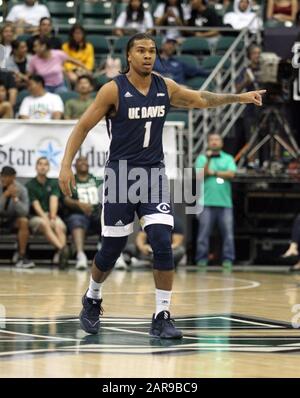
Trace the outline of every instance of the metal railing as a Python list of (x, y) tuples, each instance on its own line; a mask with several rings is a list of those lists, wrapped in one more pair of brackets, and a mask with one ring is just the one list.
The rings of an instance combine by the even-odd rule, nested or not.
[[(192, 110), (189, 111), (189, 124), (188, 128), (189, 132), (188, 143), (188, 158), (187, 162), (189, 167), (193, 167), (194, 162), (199, 153), (205, 150), (207, 141), (207, 134), (215, 131), (220, 133), (224, 137), (226, 136), (242, 113), (246, 105), (238, 104), (232, 104), (225, 106), (212, 109)], [(218, 93), (234, 93), (236, 80), (248, 62), (247, 53), (247, 48), (255, 43), (259, 45), (261, 42), (261, 33), (259, 30), (255, 35), (250, 33), (248, 29), (243, 29), (225, 53), (218, 64), (211, 73), (199, 90), (212, 91)], [(228, 68), (225, 67), (228, 62), (231, 64)]]

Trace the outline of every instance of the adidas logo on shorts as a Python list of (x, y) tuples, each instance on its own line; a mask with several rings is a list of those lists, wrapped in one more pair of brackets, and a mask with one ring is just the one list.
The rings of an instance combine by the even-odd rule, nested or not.
[(124, 223), (120, 220), (114, 225), (117, 226), (124, 226)]

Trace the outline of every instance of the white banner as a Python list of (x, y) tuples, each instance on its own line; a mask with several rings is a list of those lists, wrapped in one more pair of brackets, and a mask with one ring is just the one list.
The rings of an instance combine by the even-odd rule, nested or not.
[[(7, 120), (0, 120), (0, 169), (6, 165), (10, 166), (16, 169), (18, 177), (32, 177), (36, 176), (35, 167), (36, 160), (43, 155), (48, 158), (51, 166), (49, 176), (57, 179), (62, 158), (67, 140), (76, 121), (45, 121), (35, 120), (31, 121), (17, 120)], [(101, 122), (91, 130), (83, 144), (80, 150), (80, 154), (87, 156), (90, 167), (90, 172), (96, 176), (102, 177), (106, 158), (106, 152), (109, 147), (109, 140), (105, 122)], [(167, 175), (172, 179), (177, 177), (177, 155), (176, 132), (175, 124), (167, 122), (164, 128), (163, 137), (163, 142), (165, 153), (165, 160)]]

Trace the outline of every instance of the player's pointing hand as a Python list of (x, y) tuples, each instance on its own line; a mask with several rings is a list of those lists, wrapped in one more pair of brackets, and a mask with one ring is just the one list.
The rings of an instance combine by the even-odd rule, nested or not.
[(251, 104), (251, 103), (256, 105), (258, 106), (262, 106), (262, 96), (265, 92), (266, 94), (266, 90), (258, 90), (256, 91), (252, 91), (240, 94), (240, 103)]
[(74, 190), (76, 185), (75, 178), (71, 168), (64, 166), (62, 166), (60, 171), (59, 178), (59, 185), (61, 190), (63, 194), (68, 196), (72, 196), (72, 189)]

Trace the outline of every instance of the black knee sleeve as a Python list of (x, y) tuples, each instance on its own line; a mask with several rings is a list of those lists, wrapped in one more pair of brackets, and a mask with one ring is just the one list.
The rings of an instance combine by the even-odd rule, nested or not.
[(120, 255), (127, 242), (127, 235), (122, 237), (102, 237), (101, 241), (102, 245), (101, 250), (96, 253), (94, 260), (95, 264), (100, 271), (104, 272), (108, 271), (114, 267), (116, 261)]
[(174, 262), (171, 244), (172, 238), (172, 227), (168, 225), (162, 224), (151, 224), (144, 228), (146, 233), (147, 233), (148, 239), (153, 251), (153, 260), (154, 258), (153, 268), (162, 271), (168, 271), (174, 269)]

